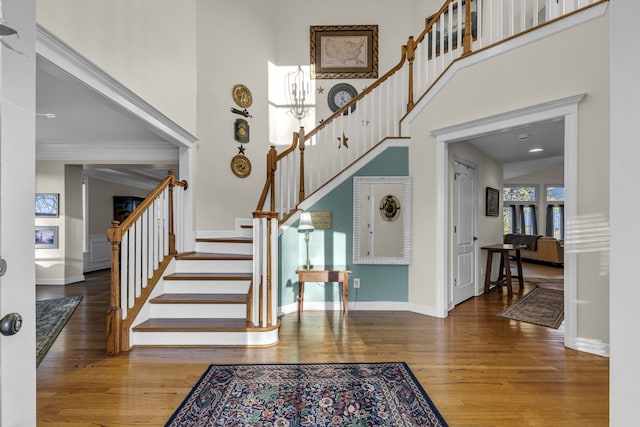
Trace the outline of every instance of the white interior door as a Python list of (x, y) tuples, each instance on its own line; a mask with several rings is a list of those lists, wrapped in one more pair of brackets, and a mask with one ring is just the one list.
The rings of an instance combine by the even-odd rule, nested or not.
[(474, 167), (455, 160), (454, 165), (453, 196), (453, 275), (453, 304), (456, 305), (474, 296), (476, 287), (475, 260), (475, 247), (476, 235), (475, 224), (477, 200), (476, 193), (476, 171)]
[(34, 201), (35, 181), (35, 0), (0, 0), (0, 17), (3, 24), (18, 31), (18, 35), (3, 35), (0, 50), (0, 255), (6, 262), (6, 272), (0, 278), (0, 319), (12, 313), (21, 314), (23, 321), (20, 330), (12, 335), (0, 334), (0, 426), (36, 426), (35, 290)]

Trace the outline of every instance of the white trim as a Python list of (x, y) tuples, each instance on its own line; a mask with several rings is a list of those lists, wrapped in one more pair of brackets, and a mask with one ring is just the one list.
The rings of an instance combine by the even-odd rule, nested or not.
[(45, 60), (56, 65), (85, 85), (91, 88), (134, 116), (141, 120), (142, 124), (152, 131), (177, 146), (190, 147), (197, 141), (196, 137), (177, 124), (137, 95), (114, 79), (41, 26), (37, 25), (36, 40), (36, 54)]
[[(459, 141), (530, 123), (562, 118), (565, 124), (565, 146), (564, 150), (565, 164), (565, 223), (569, 223), (577, 216), (577, 172), (578, 150), (578, 105), (586, 94), (581, 94), (560, 99), (456, 125), (434, 130), (433, 134), (436, 138), (436, 151), (437, 155), (436, 172), (437, 197), (436, 220), (436, 246), (444, 249), (438, 252), (436, 260), (436, 311), (446, 316), (446, 309), (452, 300), (446, 291), (449, 284), (445, 280), (449, 258), (444, 254), (449, 254), (448, 241), (443, 230), (448, 230), (448, 217), (446, 208), (448, 204), (448, 144)], [(576, 305), (577, 285), (577, 260), (575, 251), (565, 251), (565, 345), (570, 348), (576, 340), (577, 330), (577, 309)]]
[(177, 147), (164, 143), (136, 141), (127, 142), (123, 141), (101, 141), (96, 143), (86, 142), (76, 144), (48, 142), (44, 144), (39, 144), (36, 155), (36, 160), (52, 160), (79, 161), (83, 163), (90, 163), (121, 162), (125, 160), (129, 163), (160, 163), (175, 164), (178, 158), (178, 151)]
[[(353, 264), (374, 264), (397, 265), (407, 265), (411, 263), (411, 244), (412, 238), (411, 223), (411, 214), (412, 180), (410, 176), (355, 176), (353, 179)], [(402, 206), (401, 208), (403, 227), (403, 245), (402, 254), (398, 256), (361, 256), (361, 251), (363, 235), (360, 225), (361, 217), (361, 212), (360, 208), (362, 197), (360, 189), (361, 184), (403, 184)], [(375, 231), (371, 231), (368, 233), (364, 233), (373, 235)]]
[[(418, 305), (406, 302), (400, 302), (374, 301), (370, 302), (350, 301), (348, 306), (349, 311), (405, 311), (437, 318), (436, 311), (434, 307)], [(304, 306), (304, 311), (342, 311), (342, 301), (324, 302), (305, 301)], [(279, 315), (295, 313), (299, 310), (296, 302), (282, 306), (280, 306), (278, 311)]]
[(80, 275), (78, 276), (66, 277), (62, 279), (37, 279), (36, 285), (66, 285), (84, 281), (85, 279), (84, 275)]
[(585, 352), (597, 355), (606, 357), (610, 357), (610, 345), (600, 340), (581, 338), (577, 337), (568, 344), (565, 339), (565, 345), (576, 350)]

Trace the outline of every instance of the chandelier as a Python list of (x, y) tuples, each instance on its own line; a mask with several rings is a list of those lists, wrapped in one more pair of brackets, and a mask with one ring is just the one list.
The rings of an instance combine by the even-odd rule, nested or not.
[(309, 114), (310, 110), (308, 96), (309, 98), (309, 81), (305, 79), (305, 74), (300, 65), (297, 69), (295, 72), (288, 73), (286, 77), (286, 92), (288, 105), (290, 108), (288, 112), (300, 122), (305, 117)]

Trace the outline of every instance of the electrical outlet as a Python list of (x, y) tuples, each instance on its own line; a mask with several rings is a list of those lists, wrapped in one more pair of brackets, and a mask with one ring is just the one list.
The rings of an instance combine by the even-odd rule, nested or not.
[(360, 279), (358, 278), (354, 278), (353, 280), (353, 284), (354, 288), (360, 288)]

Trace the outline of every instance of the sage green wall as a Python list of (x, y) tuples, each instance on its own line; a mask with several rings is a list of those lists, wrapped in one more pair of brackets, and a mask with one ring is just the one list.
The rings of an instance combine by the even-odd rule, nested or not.
[[(404, 265), (356, 265), (352, 264), (353, 236), (353, 178), (351, 177), (306, 211), (332, 212), (332, 230), (317, 230), (310, 234), (310, 259), (313, 265), (331, 264), (336, 265), (347, 265), (352, 271), (349, 281), (349, 296), (350, 308), (358, 309), (358, 302), (399, 302), (406, 303), (408, 299), (408, 267)], [(305, 262), (306, 252), (303, 233), (297, 233), (297, 223), (284, 231), (280, 238), (280, 270), (279, 274), (280, 282), (279, 306), (283, 307), (297, 303), (298, 286), (296, 268)], [(353, 176), (408, 176), (408, 148), (389, 148), (357, 172)], [(305, 285), (305, 302), (341, 302), (339, 286), (332, 284), (316, 283), (310, 282)], [(353, 280), (356, 276), (361, 282), (360, 289), (353, 289)]]

